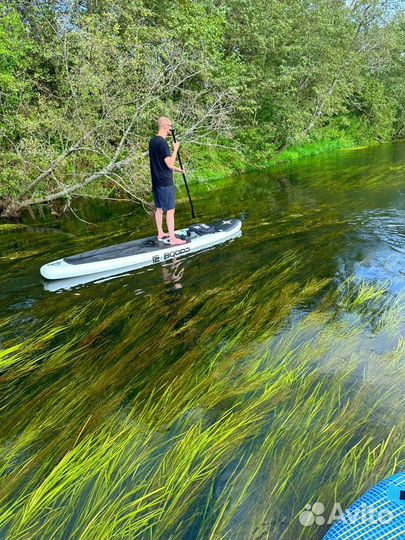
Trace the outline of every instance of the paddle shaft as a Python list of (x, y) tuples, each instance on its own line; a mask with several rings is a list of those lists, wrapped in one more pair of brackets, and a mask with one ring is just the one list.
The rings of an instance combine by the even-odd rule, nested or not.
[[(182, 174), (190, 204), (191, 208), (191, 210), (192, 218), (195, 219), (195, 213), (193, 204), (192, 200), (187, 181), (186, 176), (187, 175), (183, 172)], [(179, 162), (180, 168), (183, 169), (183, 166), (181, 158), (179, 151), (177, 153), (177, 157)], [(173, 141), (176, 142), (176, 138), (174, 130), (172, 130), (171, 134), (172, 132)]]

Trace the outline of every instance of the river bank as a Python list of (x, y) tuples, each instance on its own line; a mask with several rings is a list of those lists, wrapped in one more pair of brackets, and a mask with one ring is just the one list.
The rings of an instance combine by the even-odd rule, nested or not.
[[(299, 167), (300, 161), (304, 164), (306, 159), (318, 156), (325, 159), (332, 158), (338, 159), (344, 152), (372, 149), (389, 145), (401, 144), (403, 141), (389, 141), (381, 142), (368, 140), (366, 144), (346, 138), (309, 143), (292, 147), (279, 154), (274, 154), (271, 159), (258, 162), (248, 162), (248, 158), (231, 159), (236, 153), (228, 149), (211, 147), (203, 148), (200, 153), (195, 150), (190, 153), (184, 152), (189, 184), (192, 186), (193, 196), (198, 197), (201, 189), (211, 191), (220, 188), (234, 177), (241, 177), (246, 174), (263, 173), (275, 171), (278, 167), (280, 171), (294, 165)], [(104, 184), (96, 184), (89, 185), (89, 193), (79, 193), (73, 198), (77, 200), (102, 200), (114, 202), (129, 202), (128, 194), (123, 193), (123, 199), (119, 198), (119, 193)], [(20, 218), (3, 219), (0, 223), (0, 232), (6, 232), (24, 227), (23, 222), (27, 220), (32, 224), (37, 220), (41, 221), (45, 214), (49, 215), (50, 207), (45, 206), (34, 208), (32, 214), (26, 210)], [(177, 198), (180, 203), (188, 203), (183, 181), (180, 175), (176, 175), (175, 178), (178, 189)], [(54, 203), (52, 212), (57, 216), (59, 212), (63, 212), (64, 201), (60, 200), (58, 204)], [(144, 200), (151, 202), (151, 195), (147, 192), (143, 194)], [(195, 168), (188, 169), (188, 162)], [(149, 179), (145, 179), (145, 184), (149, 185)], [(139, 203), (135, 200), (135, 205), (141, 207)]]
[(264, 172), (273, 168), (278, 165), (296, 162), (301, 159), (344, 150), (356, 150), (375, 147), (380, 145), (393, 143), (401, 141), (354, 140), (350, 138), (344, 138), (311, 142), (299, 145), (293, 145), (280, 153), (272, 152), (257, 159), (247, 157), (235, 150), (226, 147), (219, 149), (214, 147), (207, 149), (198, 149), (191, 152), (190, 158), (192, 163), (198, 164), (198, 169), (194, 168), (189, 173), (190, 181), (198, 183), (215, 182), (232, 176), (255, 172)]
[[(214, 146), (210, 147), (195, 147), (187, 152), (187, 144), (183, 150), (189, 183), (195, 186), (201, 184), (215, 189), (217, 183), (233, 176), (239, 176), (244, 174), (271, 171), (277, 166), (297, 162), (301, 159), (328, 154), (345, 150), (356, 150), (376, 147), (380, 145), (393, 143), (401, 141), (375, 141), (369, 140), (362, 143), (349, 138), (342, 138), (315, 142), (293, 146), (278, 154), (270, 152), (271, 158), (262, 156), (261, 161), (249, 160), (249, 154), (246, 156), (238, 151), (225, 146), (218, 148)], [(120, 193), (124, 200), (128, 200), (128, 194), (123, 191), (116, 191), (107, 183), (95, 183), (88, 187), (88, 193), (79, 193), (75, 196), (79, 198), (87, 196), (107, 200), (120, 199)], [(0, 231), (11, 230), (17, 217), (4, 217), (0, 223)], [(180, 188), (183, 182), (179, 175), (176, 175), (176, 182)], [(185, 195), (180, 192), (178, 198), (183, 201)], [(148, 200), (147, 192), (142, 194), (144, 200)], [(148, 185), (149, 179), (145, 178), (143, 184)]]

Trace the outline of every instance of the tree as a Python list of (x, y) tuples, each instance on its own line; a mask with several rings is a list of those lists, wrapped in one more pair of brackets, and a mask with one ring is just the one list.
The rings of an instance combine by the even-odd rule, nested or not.
[[(29, 119), (32, 129), (14, 143), (14, 160), (12, 165), (25, 170), (25, 178), (20, 178), (18, 190), (3, 200), (3, 213), (9, 215), (16, 214), (24, 207), (50, 202), (80, 192), (96, 180), (106, 180), (120, 191), (142, 200), (148, 185), (148, 164), (144, 154), (146, 142), (156, 118), (164, 112), (177, 118), (184, 127), (184, 131), (189, 140), (226, 129), (233, 99), (232, 90), (224, 87), (213, 78), (213, 70), (222, 68), (223, 60), (215, 50), (215, 25), (220, 26), (221, 21), (216, 14), (210, 24), (211, 42), (206, 41), (207, 35), (200, 26), (187, 46), (181, 45), (175, 32), (155, 27), (156, 17), (143, 3), (132, 2), (126, 6), (110, 5), (108, 12), (96, 13), (93, 8), (81, 15), (75, 14), (59, 21), (59, 30), (52, 32), (49, 47), (44, 51), (42, 60), (55, 75), (51, 85), (46, 84)], [(199, 18), (204, 19), (204, 11), (200, 10)]]
[[(383, 140), (404, 135), (404, 6), (383, 0), (216, 0), (62, 0), (9, 0), (9, 8), (2, 8), (0, 42), (4, 54), (0, 67), (0, 103), (2, 114), (0, 154), (1, 162), (0, 204), (4, 215), (18, 214), (23, 208), (62, 199), (68, 202), (73, 195), (88, 193), (105, 196), (110, 193), (145, 201), (149, 187), (148, 161), (145, 157), (146, 145), (157, 117), (164, 114), (174, 117), (193, 156), (202, 145), (228, 148), (238, 145), (240, 162), (254, 167), (260, 159), (263, 164), (292, 144), (349, 134), (354, 141)], [(218, 158), (229, 161), (228, 151)]]

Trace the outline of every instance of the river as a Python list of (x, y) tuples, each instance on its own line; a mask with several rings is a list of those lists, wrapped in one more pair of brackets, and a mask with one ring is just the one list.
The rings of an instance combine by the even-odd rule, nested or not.
[[(405, 217), (404, 142), (322, 155), (208, 185), (192, 186), (196, 211), (201, 222), (236, 216), (243, 220), (242, 236), (214, 249), (184, 259), (69, 288), (50, 287), (39, 275), (40, 265), (63, 256), (154, 234), (153, 223), (143, 210), (129, 202), (75, 200), (74, 215), (46, 211), (24, 218), (24, 226), (13, 231), (0, 230), (1, 267), (0, 286), (1, 317), (0, 354), (0, 537), (10, 539), (177, 539), (321, 539), (328, 527), (329, 511), (337, 501), (344, 509), (377, 481), (405, 467), (404, 362)], [(300, 524), (300, 512), (317, 501), (324, 506), (323, 518), (310, 526)], [(185, 189), (181, 188), (176, 222), (183, 227), (190, 222)]]

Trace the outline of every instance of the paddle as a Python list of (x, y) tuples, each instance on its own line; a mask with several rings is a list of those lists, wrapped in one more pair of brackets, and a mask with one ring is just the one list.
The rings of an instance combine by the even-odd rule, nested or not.
[[(192, 218), (195, 219), (196, 217), (190, 192), (189, 189), (185, 173), (183, 172), (182, 174), (190, 204), (191, 208), (191, 210)], [(171, 129), (171, 133), (173, 138), (173, 141), (176, 142), (175, 129), (174, 125)], [(178, 151), (177, 155), (179, 163), (181, 169), (183, 169), (183, 166), (179, 151)]]

